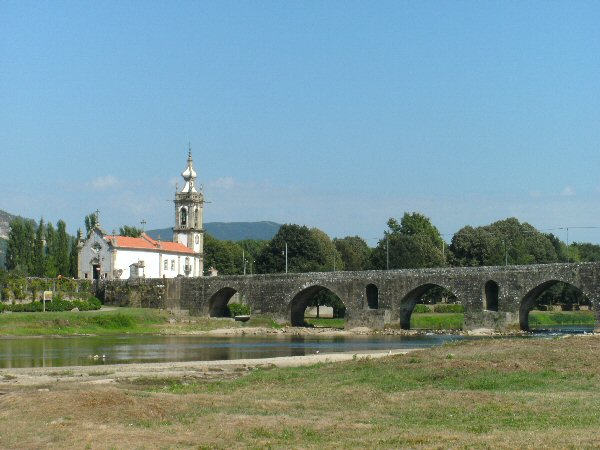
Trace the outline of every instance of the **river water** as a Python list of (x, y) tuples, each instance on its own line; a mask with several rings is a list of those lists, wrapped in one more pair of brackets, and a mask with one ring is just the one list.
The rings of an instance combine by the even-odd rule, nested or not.
[(418, 348), (430, 347), (464, 338), (456, 335), (431, 335), (422, 336), (299, 336), (281, 335), (230, 337), (143, 335), (87, 336), (25, 338), (0, 338), (0, 368), (33, 367), (57, 367), (77, 365), (91, 365), (216, 360), (227, 360), (247, 358), (263, 358), (285, 356), (298, 356), (321, 353)]
[[(318, 353), (357, 352), (398, 349), (426, 348), (466, 338), (458, 335), (427, 334), (418, 336), (388, 336), (384, 335), (366, 336), (332, 336), (310, 335), (302, 336), (280, 335), (222, 337), (199, 336), (131, 335), (103, 336), (85, 336), (20, 338), (14, 337), (0, 338), (0, 368), (35, 367), (58, 367), (78, 365), (92, 365), (191, 361), (224, 360), (308, 355)], [(567, 333), (591, 332), (594, 327), (576, 326), (561, 326), (529, 335), (535, 338), (551, 337)]]

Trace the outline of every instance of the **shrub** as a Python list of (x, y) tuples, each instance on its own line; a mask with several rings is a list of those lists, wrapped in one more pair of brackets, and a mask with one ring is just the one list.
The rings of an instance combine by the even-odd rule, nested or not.
[(413, 310), (413, 313), (429, 313), (431, 312), (431, 308), (423, 304), (416, 304)]
[(233, 317), (241, 315), (249, 315), (250, 313), (250, 308), (249, 306), (245, 304), (235, 303), (229, 303), (227, 307), (229, 311), (231, 317)]
[(437, 313), (464, 313), (464, 306), (460, 304), (438, 304), (437, 306), (436, 304), (434, 311)]
[[(85, 300), (66, 301), (59, 295), (55, 295), (51, 302), (46, 302), (45, 310), (54, 312), (69, 311), (77, 307), (80, 311), (99, 310), (101, 306), (100, 300), (92, 296)], [(34, 301), (30, 303), (6, 305), (2, 304), (0, 311), (5, 310), (16, 312), (42, 312), (44, 309), (44, 304), (40, 301)]]

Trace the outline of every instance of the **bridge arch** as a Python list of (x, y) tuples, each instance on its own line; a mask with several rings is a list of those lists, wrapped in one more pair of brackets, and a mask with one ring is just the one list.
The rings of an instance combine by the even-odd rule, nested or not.
[(231, 287), (224, 287), (219, 290), (214, 294), (210, 298), (208, 303), (209, 305), (209, 317), (227, 317), (228, 315), (227, 305), (230, 300), (238, 291)]
[(438, 287), (449, 291), (458, 298), (453, 290), (450, 286), (435, 283), (431, 282), (432, 283), (425, 283), (411, 290), (401, 299), (400, 306), (400, 325), (401, 329), (410, 329), (410, 321), (415, 306), (420, 299), (430, 290)]
[(531, 310), (533, 310), (537, 299), (548, 289), (557, 284), (561, 283), (572, 287), (576, 289), (586, 297), (590, 302), (593, 308), (596, 309), (596, 306), (593, 301), (593, 298), (587, 290), (577, 283), (557, 278), (553, 278), (542, 282), (538, 284), (534, 287), (529, 289), (526, 294), (522, 297), (519, 308), (519, 325), (521, 330), (526, 331), (530, 331), (529, 320), (529, 314)]
[(329, 291), (338, 297), (342, 303), (346, 306), (341, 296), (333, 289), (320, 284), (315, 284), (304, 288), (295, 294), (291, 301), (289, 302), (288, 313), (291, 325), (300, 327), (306, 325), (304, 317), (305, 311), (307, 307), (317, 294), (323, 291)]
[(379, 289), (375, 284), (371, 283), (366, 286), (365, 291), (366, 293), (367, 305), (369, 309), (379, 309)]
[(485, 284), (483, 290), (484, 305), (484, 309), (488, 311), (498, 311), (499, 287), (498, 283), (490, 278)]

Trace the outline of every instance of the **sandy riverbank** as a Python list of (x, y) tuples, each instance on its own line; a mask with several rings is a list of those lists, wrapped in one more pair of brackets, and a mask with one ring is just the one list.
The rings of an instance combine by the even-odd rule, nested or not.
[(0, 369), (0, 392), (17, 386), (36, 386), (49, 388), (58, 383), (106, 384), (136, 378), (163, 377), (214, 379), (236, 377), (244, 373), (260, 367), (292, 367), (369, 358), (373, 359), (393, 355), (404, 354), (417, 349), (398, 349), (396, 350), (336, 353), (254, 359), (247, 359), (212, 361), (119, 364), (96, 366), (77, 366), (34, 368), (18, 368)]

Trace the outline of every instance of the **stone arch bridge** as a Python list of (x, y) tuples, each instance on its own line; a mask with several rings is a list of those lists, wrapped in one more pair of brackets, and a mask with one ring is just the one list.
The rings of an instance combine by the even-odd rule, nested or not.
[(315, 294), (324, 289), (331, 291), (339, 297), (346, 307), (346, 327), (366, 326), (372, 328), (381, 328), (387, 324), (398, 324), (403, 328), (409, 328), (413, 308), (422, 295), (433, 287), (439, 286), (452, 292), (465, 309), (464, 329), (491, 328), (501, 330), (509, 328), (528, 329), (528, 315), (540, 293), (557, 282), (567, 283), (582, 291), (591, 302), (595, 313), (595, 329), (600, 331), (600, 263), (582, 263), (578, 264), (561, 264), (460, 268), (442, 268), (376, 271), (306, 273), (166, 279), (157, 279), (105, 282), (99, 288), (107, 303), (137, 306), (149, 306), (188, 310), (192, 315), (211, 316), (222, 316), (229, 300), (237, 293), (242, 302), (249, 305), (253, 313), (269, 315), (279, 322), (302, 325), (305, 309)]

